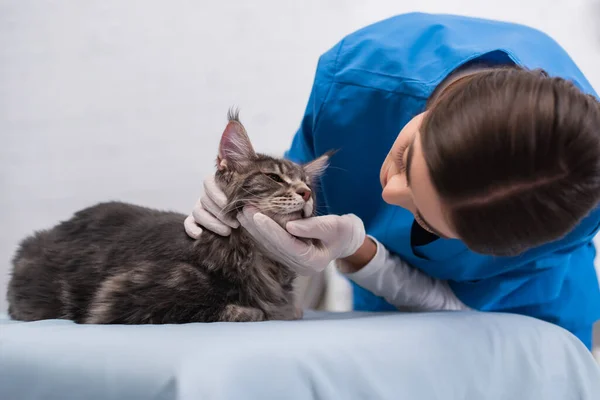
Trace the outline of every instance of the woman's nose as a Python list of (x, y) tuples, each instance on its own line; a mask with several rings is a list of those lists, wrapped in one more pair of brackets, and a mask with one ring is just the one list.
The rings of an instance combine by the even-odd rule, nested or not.
[(393, 175), (387, 182), (383, 190), (382, 197), (389, 204), (393, 204), (404, 208), (414, 213), (414, 205), (410, 189), (407, 187), (405, 177), (401, 174), (397, 175)]

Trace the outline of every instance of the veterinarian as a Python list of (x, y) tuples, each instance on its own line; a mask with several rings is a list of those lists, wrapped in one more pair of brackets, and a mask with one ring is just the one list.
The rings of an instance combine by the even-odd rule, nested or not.
[[(301, 275), (321, 272), (331, 261), (353, 281), (355, 310), (392, 310), (399, 307), (420, 310), (474, 310), (517, 313), (543, 319), (568, 329), (590, 349), (593, 323), (600, 318), (600, 290), (593, 262), (596, 253), (592, 240), (600, 225), (600, 210), (596, 208), (600, 195), (600, 108), (595, 91), (567, 53), (550, 37), (526, 26), (457, 16), (414, 13), (392, 17), (348, 35), (320, 58), (305, 114), (286, 157), (302, 164), (332, 149), (338, 149), (320, 182), (317, 199), (321, 216), (287, 224), (287, 232), (267, 217), (247, 207), (234, 222), (220, 216), (225, 198), (210, 178), (205, 181), (205, 194), (184, 224), (190, 237), (199, 237), (203, 227), (225, 236), (241, 224), (279, 259), (293, 265)], [(297, 240), (294, 236), (322, 239), (322, 249)]]

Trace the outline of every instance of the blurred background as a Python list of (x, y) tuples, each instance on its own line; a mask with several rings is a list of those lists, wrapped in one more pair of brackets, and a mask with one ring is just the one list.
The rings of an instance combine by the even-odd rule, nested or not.
[[(501, 2), (426, 0), (415, 2), (360, 0), (309, 0), (215, 1), (101, 0), (71, 1), (31, 0), (0, 0), (0, 313), (6, 310), (5, 294), (11, 258), (19, 240), (37, 229), (42, 229), (70, 216), (74, 211), (100, 201), (119, 200), (188, 213), (202, 190), (202, 178), (213, 171), (218, 141), (225, 124), (227, 108), (234, 104), (241, 108), (241, 117), (257, 150), (278, 155), (286, 150), (304, 112), (318, 57), (347, 34), (366, 25), (400, 13), (415, 11), (460, 14), (516, 22), (533, 26), (551, 35), (569, 52), (596, 89), (600, 91), (600, 1), (590, 0), (505, 0)], [(318, 301), (333, 309), (347, 307), (349, 300), (343, 283), (333, 278), (332, 289)]]

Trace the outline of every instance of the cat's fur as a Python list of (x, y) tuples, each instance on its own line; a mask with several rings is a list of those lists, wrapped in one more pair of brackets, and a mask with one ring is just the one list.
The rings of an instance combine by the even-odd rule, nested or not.
[[(294, 307), (293, 288), (294, 272), (284, 265), (272, 260), (243, 228), (233, 230), (230, 236), (224, 238), (205, 229), (199, 240), (193, 240), (185, 233), (183, 223), (185, 215), (116, 202), (97, 204), (78, 212), (70, 219), (49, 230), (38, 232), (22, 241), (13, 261), (13, 271), (8, 290), (9, 312), (12, 318), (26, 321), (55, 318), (70, 319), (80, 323), (106, 323), (143, 324), (230, 321), (257, 321), (273, 319), (298, 319), (302, 313)], [(253, 205), (282, 225), (287, 221), (313, 215), (314, 197), (309, 188), (326, 166), (329, 154), (303, 166), (284, 160), (256, 154), (236, 114), (229, 113), (229, 122), (222, 136), (217, 163), (216, 181), (227, 196), (229, 204), (224, 211), (234, 216), (247, 204)]]

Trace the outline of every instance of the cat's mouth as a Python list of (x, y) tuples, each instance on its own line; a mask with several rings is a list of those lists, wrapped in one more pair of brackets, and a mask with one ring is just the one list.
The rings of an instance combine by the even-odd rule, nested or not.
[(307, 218), (311, 217), (313, 214), (313, 205), (314, 203), (311, 197), (305, 204), (304, 204), (300, 210), (292, 212), (298, 214), (298, 218), (295, 219)]
[(302, 218), (307, 218), (312, 216), (313, 214), (314, 201), (312, 197), (307, 201), (306, 202), (301, 211), (302, 213)]

